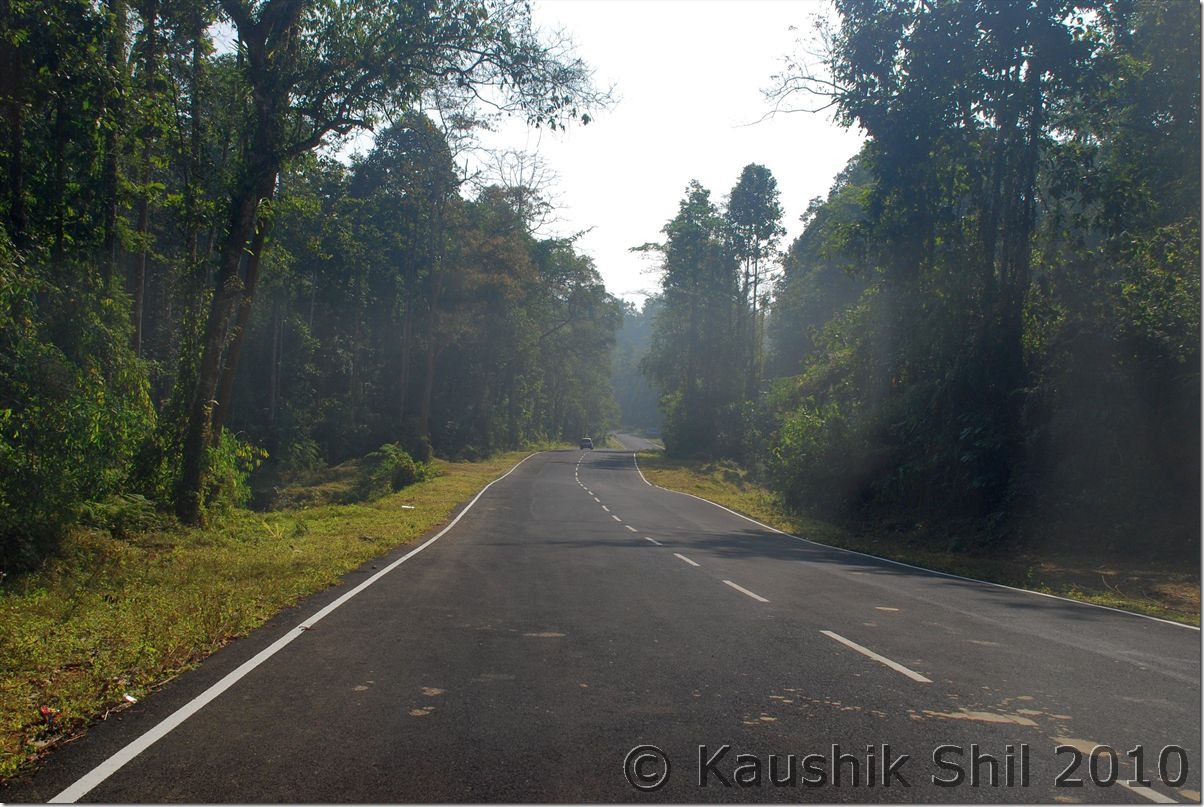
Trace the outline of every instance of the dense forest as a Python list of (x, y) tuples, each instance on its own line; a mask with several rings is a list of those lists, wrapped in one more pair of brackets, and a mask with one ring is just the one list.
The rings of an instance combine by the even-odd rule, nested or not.
[[(929, 529), (986, 547), (1011, 541), (1151, 554), (1198, 550), (1200, 507), (1200, 6), (1192, 2), (1113, 0), (837, 0), (822, 72), (791, 60), (767, 95), (774, 108), (819, 107), (866, 134), (865, 145), (803, 216), (804, 233), (785, 245), (782, 200), (771, 170), (750, 162), (721, 199), (692, 181), (658, 243), (637, 247), (660, 261), (662, 289), (640, 309), (613, 297), (573, 240), (539, 234), (547, 203), (530, 184), (470, 173), (463, 158), (492, 107), (548, 128), (584, 123), (610, 100), (563, 41), (536, 33), (527, 4), (513, 0), (339, 0), (0, 0), (0, 569), (33, 567), (94, 504), (120, 500), (197, 525), (250, 499), (250, 483), (367, 456), (388, 458), (411, 477), (433, 455), (473, 458), (540, 440), (599, 435), (619, 423), (662, 434), (669, 454), (735, 460), (773, 487), (787, 506), (826, 517)], [(364, 152), (351, 152), (350, 139), (371, 129)]]
[(773, 177), (763, 166), (749, 165), (722, 201), (692, 182), (658, 245), (664, 278), (643, 368), (655, 384), (665, 413), (664, 438), (669, 453), (735, 459), (770, 481), (788, 505), (806, 512), (921, 531), (940, 524), (952, 547), (1008, 542), (1181, 558), (1198, 549), (1200, 508), (1200, 7), (1197, 3), (1057, 0), (916, 3), (909, 0), (838, 0), (839, 24), (827, 33), (827, 71), (820, 76), (793, 60), (768, 94), (778, 108), (825, 107), (866, 134), (866, 144), (804, 216), (805, 232), (783, 251), (777, 245), (782, 213)]
[[(0, 9), (0, 381), (0, 568), (11, 572), (39, 562), (90, 505), (117, 497), (198, 523), (249, 498), (248, 473), (312, 468), (373, 452), (420, 465), (432, 455), (477, 456), (539, 439), (572, 437), (602, 430), (614, 419), (609, 355), (623, 312), (571, 240), (538, 237), (539, 189), (501, 181), (469, 183), (459, 155), (491, 108), (552, 128), (580, 122), (609, 101), (565, 43), (536, 34), (527, 5), (509, 0), (321, 3), (310, 0), (3, 0)], [(350, 135), (373, 129), (369, 153), (335, 160)]]

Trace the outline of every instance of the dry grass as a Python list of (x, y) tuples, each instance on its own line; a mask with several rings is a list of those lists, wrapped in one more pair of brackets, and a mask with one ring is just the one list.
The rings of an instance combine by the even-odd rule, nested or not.
[(1195, 625), (1200, 625), (1200, 581), (1198, 568), (1114, 558), (1065, 556), (1031, 550), (1011, 551), (1004, 554), (945, 550), (918, 536), (880, 530), (853, 531), (786, 510), (772, 492), (751, 482), (743, 470), (733, 465), (667, 459), (658, 452), (640, 453), (639, 464), (648, 480), (660, 486), (697, 495), (740, 512), (782, 530), (823, 543), (954, 574), (1052, 594)]
[[(453, 509), (528, 453), (517, 452), (476, 463), (435, 462), (441, 475), (374, 502), (354, 505), (323, 505), (266, 513), (239, 511), (212, 528), (140, 533), (121, 541), (102, 530), (79, 530), (69, 538), (61, 555), (36, 572), (0, 587), (0, 779), (7, 777), (48, 748), (80, 733), (90, 721), (128, 705), (124, 696), (140, 697), (304, 596), (337, 583), (344, 573), (396, 546), (410, 542), (446, 520)], [(322, 501), (332, 490), (293, 491), (301, 500)], [(337, 488), (346, 482), (338, 471), (328, 481), (317, 480), (314, 488)], [(39, 712), (43, 705), (57, 712), (51, 726)]]

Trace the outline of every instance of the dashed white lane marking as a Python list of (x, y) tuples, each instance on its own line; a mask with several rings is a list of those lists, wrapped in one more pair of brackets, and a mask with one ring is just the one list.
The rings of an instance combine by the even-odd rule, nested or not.
[(769, 600), (729, 580), (723, 580), (722, 582), (732, 588), (762, 603), (768, 603)]
[(672, 553), (677, 557), (683, 561), (695, 567), (699, 567), (700, 564), (683, 555), (679, 553)]
[(1132, 784), (1123, 780), (1118, 780), (1118, 783), (1135, 794), (1155, 803), (1169, 804), (1180, 803), (1176, 800), (1145, 786)]
[(932, 683), (930, 679), (902, 665), (840, 635), (828, 630), (823, 630), (821, 633), (870, 658), (920, 683)]
[(639, 531), (635, 528), (629, 525), (625, 525), (626, 529), (627, 529), (632, 532), (637, 532)]
[(617, 516), (612, 514), (612, 516), (611, 516), (616, 522), (620, 522), (621, 524), (621, 519)]
[(644, 539), (648, 541), (657, 546), (663, 546), (663, 544), (656, 540), (648, 536), (644, 536)]
[(603, 505), (602, 504), (602, 509), (607, 512), (610, 512), (609, 508), (607, 506)]
[(798, 536), (776, 528), (717, 503), (693, 494), (662, 487), (649, 482), (640, 469), (635, 451), (632, 451), (633, 463), (641, 478), (648, 485), (665, 491), (699, 500), (725, 511), (739, 518), (757, 525), (769, 531), (791, 539), (816, 546), (839, 553), (846, 553), (868, 558), (875, 561), (915, 570), (926, 575), (944, 577), (1046, 598), (1054, 599), (1081, 606), (1106, 610), (1163, 623), (1179, 628), (1200, 632), (1200, 627), (1166, 619), (1133, 612), (1110, 606), (1099, 605), (1045, 592), (1028, 590), (993, 582), (926, 568), (866, 553), (825, 544), (815, 540)]
[(596, 502), (600, 503), (600, 501), (597, 496), (594, 496), (591, 494), (592, 497), (595, 501)]
[(308, 618), (140, 736), (101, 763), (74, 783), (50, 799), (50, 803), (75, 803), (132, 760), (227, 690), (290, 643), (304, 634), (317, 623), (383, 577), (437, 541), (454, 528), (463, 517), (491, 487), (511, 474), (528, 459), (541, 452), (534, 452), (514, 465), (510, 470), (488, 484), (438, 533), (417, 547), (391, 563)]

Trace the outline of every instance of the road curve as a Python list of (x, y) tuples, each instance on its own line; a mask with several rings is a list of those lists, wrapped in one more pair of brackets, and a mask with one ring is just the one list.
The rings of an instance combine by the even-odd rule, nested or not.
[[(908, 568), (784, 536), (710, 503), (647, 485), (629, 451), (547, 451), (531, 457), (483, 493), (451, 529), (417, 555), (408, 545), (347, 575), (344, 586), (317, 594), (49, 758), (40, 769), (0, 790), (3, 801), (44, 801), (65, 793), (100, 802), (772, 801), (1129, 802), (1200, 799), (1200, 633), (1182, 626)], [(1116, 749), (1119, 783), (1094, 785), (1086, 758), (1057, 786), (1058, 773), (1099, 744)], [(315, 622), (312, 617), (409, 553), (408, 558)], [(147, 735), (155, 740), (117, 769), (105, 762)], [(225, 679), (225, 689), (179, 721), (181, 710)], [(629, 756), (636, 746), (654, 746), (672, 762), (666, 780), (654, 751)], [(1094, 779), (1107, 780), (1107, 753), (1098, 751)], [(1131, 784), (1138, 746), (1147, 783)], [(1176, 787), (1179, 754), (1190, 762), (1186, 780)], [(70, 789), (90, 773), (96, 785), (81, 793)], [(150, 736), (175, 714), (179, 725)], [(229, 678), (256, 657), (263, 660), (244, 674)]]

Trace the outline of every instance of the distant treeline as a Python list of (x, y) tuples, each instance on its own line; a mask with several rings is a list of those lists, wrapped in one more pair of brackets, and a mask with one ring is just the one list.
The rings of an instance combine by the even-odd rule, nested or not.
[(777, 189), (764, 167), (750, 165), (721, 208), (695, 183), (664, 230), (662, 294), (643, 315), (655, 320), (643, 367), (660, 392), (669, 452), (739, 459), (769, 478), (790, 505), (836, 518), (870, 518), (987, 543), (1011, 538), (1077, 548), (1182, 554), (1198, 548), (1200, 503), (1200, 5), (1180, 2), (899, 2), (895, 0), (837, 0), (841, 23), (829, 38), (830, 81), (796, 69), (780, 75), (776, 102), (832, 103), (841, 122), (867, 132), (867, 143), (805, 215), (806, 230), (783, 254), (770, 306), (757, 296), (757, 277), (776, 255)]
[[(520, 182), (468, 190), (453, 150), (479, 125), (473, 101), (485, 86), (506, 109), (540, 125), (563, 126), (607, 100), (591, 87), (588, 69), (559, 43), (536, 36), (525, 4), (509, 0), (321, 3), (310, 0), (137, 0), (3, 0), (0, 4), (0, 518), (0, 571), (38, 563), (83, 509), (116, 496), (173, 511), (190, 523), (247, 498), (247, 472), (263, 461), (279, 472), (333, 463), (394, 443), (421, 461), (431, 454), (475, 456), (540, 438), (572, 438), (599, 431), (613, 419), (608, 360), (622, 309), (571, 241), (540, 239), (531, 230), (543, 201)], [(378, 131), (371, 152), (349, 165), (316, 156), (368, 124)]]

